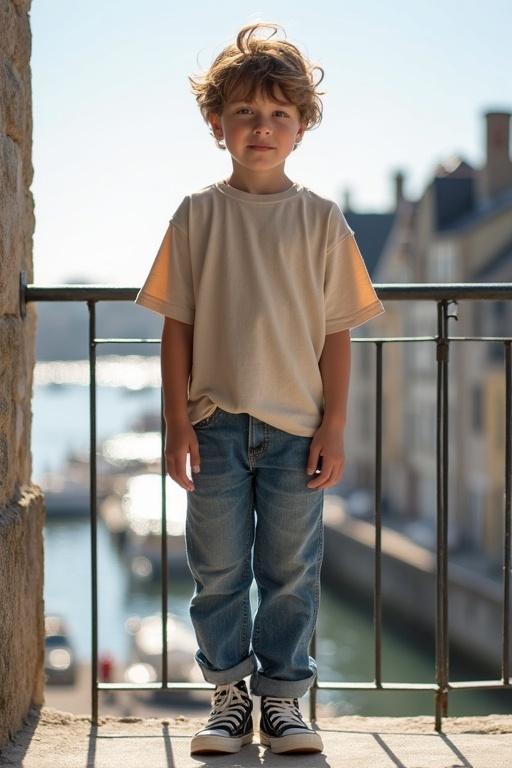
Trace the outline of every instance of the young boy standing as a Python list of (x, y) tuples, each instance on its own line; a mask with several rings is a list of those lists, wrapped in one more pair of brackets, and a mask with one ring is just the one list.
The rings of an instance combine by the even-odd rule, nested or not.
[[(208, 724), (193, 737), (190, 752), (235, 752), (253, 739), (252, 700), (243, 678), (250, 676), (251, 694), (261, 697), (260, 742), (277, 753), (322, 751), (322, 739), (301, 717), (298, 701), (316, 680), (316, 664), (308, 649), (317, 620), (323, 547), (323, 490), (340, 482), (344, 463), (343, 439), (350, 370), (350, 329), (384, 313), (353, 235), (337, 203), (286, 177), (284, 163), (308, 130), (321, 121), (321, 104), (312, 75), (314, 69), (295, 46), (284, 40), (256, 37), (259, 28), (278, 26), (261, 23), (243, 26), (234, 43), (220, 53), (202, 80), (190, 78), (200, 110), (219, 146), (230, 153), (233, 169), (230, 176), (185, 197), (175, 211), (149, 274), (135, 302), (165, 316), (161, 352), (166, 432), (166, 459), (168, 475), (188, 491), (186, 541), (188, 562), (196, 586), (189, 608), (199, 647), (195, 656), (206, 680), (216, 685)], [(258, 608), (253, 620), (248, 596), (254, 576), (258, 589)], [(185, 473), (189, 452), (194, 481)]]

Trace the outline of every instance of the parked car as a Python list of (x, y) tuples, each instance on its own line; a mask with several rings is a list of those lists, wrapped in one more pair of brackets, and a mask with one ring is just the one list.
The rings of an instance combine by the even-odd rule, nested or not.
[(69, 630), (64, 619), (60, 615), (45, 616), (45, 671), (46, 685), (72, 685), (76, 684), (77, 670), (76, 655), (70, 637)]

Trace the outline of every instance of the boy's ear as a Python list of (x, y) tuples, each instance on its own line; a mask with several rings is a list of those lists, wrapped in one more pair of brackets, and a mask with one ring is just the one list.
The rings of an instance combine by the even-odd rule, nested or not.
[(218, 138), (222, 138), (222, 128), (220, 120), (220, 115), (212, 112), (208, 116), (208, 122), (209, 122), (214, 134)]
[(302, 121), (296, 135), (295, 143), (299, 143), (302, 139), (306, 130), (306, 124)]

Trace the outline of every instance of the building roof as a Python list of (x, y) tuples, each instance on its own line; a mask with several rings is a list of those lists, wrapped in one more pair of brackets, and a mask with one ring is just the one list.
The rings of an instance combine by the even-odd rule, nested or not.
[[(508, 210), (512, 210), (512, 188), (506, 190), (489, 201), (483, 201), (475, 204), (474, 208), (456, 218), (451, 218), (447, 213), (451, 207), (456, 207), (456, 203), (451, 203), (445, 198), (452, 194), (452, 183), (453, 185), (453, 194), (457, 197), (457, 184), (453, 183), (457, 180), (453, 180), (449, 182), (449, 188), (443, 189), (439, 198), (441, 202), (441, 221), (444, 217), (447, 223), (443, 226), (438, 228), (439, 231), (457, 234), (461, 233), (483, 223), (485, 220)], [(463, 193), (459, 188), (458, 192), (459, 198)], [(435, 182), (439, 181), (443, 181), (443, 179), (436, 179)]]
[(475, 180), (471, 176), (466, 178), (446, 176), (444, 177), (436, 177), (433, 181), (433, 190), (435, 202), (435, 228), (439, 231), (450, 229), (457, 225), (461, 218), (474, 212), (475, 200)]
[(343, 212), (349, 225), (354, 230), (356, 239), (370, 276), (372, 276), (385, 246), (396, 216), (396, 212), (386, 213), (358, 213), (348, 210)]

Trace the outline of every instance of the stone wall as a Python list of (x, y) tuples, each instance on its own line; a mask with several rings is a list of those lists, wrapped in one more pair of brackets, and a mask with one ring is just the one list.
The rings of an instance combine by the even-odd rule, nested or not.
[(25, 317), (20, 313), (19, 298), (20, 271), (26, 272), (28, 282), (33, 281), (32, 242), (34, 227), (34, 204), (30, 186), (33, 178), (32, 139), (30, 0), (0, 0), (0, 747), (21, 727), (31, 704), (43, 704), (44, 615), (43, 598), (43, 536), (44, 510), (41, 489), (31, 485), (31, 403), (36, 321), (36, 308), (29, 304)]

